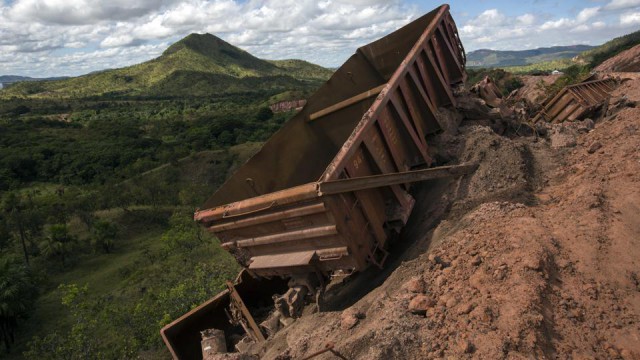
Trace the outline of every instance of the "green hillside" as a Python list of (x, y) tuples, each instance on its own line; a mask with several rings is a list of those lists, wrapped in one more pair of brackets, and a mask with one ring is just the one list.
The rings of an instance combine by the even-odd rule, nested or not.
[(541, 62), (558, 60), (563, 59), (570, 59), (594, 47), (586, 45), (574, 45), (572, 46), (560, 46), (518, 51), (501, 51), (485, 49), (476, 50), (467, 54), (467, 65), (470, 67), (497, 67), (520, 66), (524, 66)]
[(588, 51), (583, 52), (579, 57), (580, 60), (590, 63), (594, 67), (600, 64), (606, 60), (640, 43), (640, 30), (635, 32), (619, 37), (609, 41), (602, 45)]
[(292, 93), (303, 94), (298, 88), (292, 87), (286, 92), (267, 91), (256, 93), (194, 98), (144, 100), (74, 99), (34, 99), (0, 100), (0, 267), (9, 267), (8, 274), (0, 272), (2, 282), (19, 280), (26, 285), (15, 297), (0, 290), (0, 305), (22, 309), (11, 318), (9, 330), (15, 341), (0, 347), (0, 359), (109, 359), (132, 358), (163, 359), (169, 356), (158, 335), (161, 327), (214, 295), (224, 287), (224, 280), (233, 280), (239, 269), (231, 256), (220, 248), (216, 240), (192, 221), (193, 212), (225, 179), (230, 171), (242, 163), (293, 114), (287, 113), (273, 114), (267, 106), (272, 98)]
[(143, 63), (119, 69), (109, 70), (64, 80), (44, 82), (22, 82), (0, 91), (0, 97), (60, 98), (105, 97), (125, 97), (135, 96), (148, 97), (167, 96), (171, 97), (208, 96), (213, 94), (285, 89), (292, 87), (315, 86), (329, 78), (332, 72), (319, 66), (298, 60), (268, 61), (260, 59), (210, 34), (191, 34), (168, 48), (160, 57)]
[(590, 68), (594, 68), (606, 60), (640, 43), (640, 30), (632, 33), (613, 39), (601, 45), (582, 52), (570, 58), (546, 59), (538, 58), (539, 61), (534, 61), (530, 63), (519, 65), (488, 65), (484, 67), (493, 68), (500, 67), (510, 72), (518, 74), (523, 74), (543, 72), (550, 72), (554, 70), (565, 70), (572, 66), (585, 66)]
[(0, 340), (0, 359), (162, 359), (170, 357), (159, 336), (160, 328), (224, 289), (224, 281), (234, 279), (240, 269), (232, 256), (218, 246), (218, 241), (193, 222), (193, 213), (239, 165), (260, 149), (261, 144), (293, 116), (293, 112), (274, 114), (268, 107), (276, 101), (306, 99), (333, 71), (299, 60), (264, 61), (209, 34), (193, 34), (169, 47), (160, 57), (141, 64), (58, 81), (18, 83), (0, 91), (0, 273)]
[(285, 60), (269, 60), (269, 62), (281, 70), (285, 70), (287, 74), (297, 79), (310, 80), (327, 79), (332, 75), (333, 71), (315, 64), (313, 64), (303, 60), (291, 59), (287, 59)]

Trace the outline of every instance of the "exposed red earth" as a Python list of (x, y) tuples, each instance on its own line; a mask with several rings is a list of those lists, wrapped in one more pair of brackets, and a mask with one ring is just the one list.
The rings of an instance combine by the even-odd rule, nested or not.
[[(465, 358), (492, 359), (557, 358), (590, 359), (640, 359), (640, 131), (640, 81), (636, 74), (615, 74), (628, 79), (613, 94), (607, 110), (592, 120), (545, 126), (547, 136), (535, 137), (502, 137), (486, 126), (464, 124), (458, 135), (445, 134), (431, 140), (441, 149), (439, 156), (460, 161), (477, 161), (481, 165), (474, 174), (459, 180), (445, 180), (423, 184), (417, 192), (417, 204), (409, 224), (391, 248), (393, 256), (384, 270), (372, 269), (329, 289), (322, 313), (309, 306), (304, 316), (276, 334), (255, 351), (263, 359), (300, 359), (333, 345), (333, 350), (318, 355), (315, 359), (408, 359)], [(556, 134), (562, 134), (564, 141), (558, 141)]]

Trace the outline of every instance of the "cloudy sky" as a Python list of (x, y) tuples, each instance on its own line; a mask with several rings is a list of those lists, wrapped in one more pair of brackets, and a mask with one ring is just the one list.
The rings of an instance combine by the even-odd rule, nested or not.
[[(300, 58), (326, 66), (338, 66), (357, 48), (405, 24), (438, 6), (440, 2), (408, 0), (324, 0), (318, 1), (292, 0), (0, 0), (0, 75), (49, 76), (78, 75), (101, 69), (127, 66), (157, 57), (168, 45), (193, 32), (214, 34), (262, 58), (273, 59)], [(527, 0), (510, 1), (504, 0), (450, 0), (451, 11), (458, 26), (463, 43), (467, 51), (483, 48), (515, 50), (557, 45), (582, 44), (598, 45), (614, 37), (640, 29), (640, 0), (585, 0), (579, 1)]]

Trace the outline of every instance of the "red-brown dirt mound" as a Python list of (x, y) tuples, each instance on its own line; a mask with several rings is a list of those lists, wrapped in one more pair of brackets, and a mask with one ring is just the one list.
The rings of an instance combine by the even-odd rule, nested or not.
[(615, 92), (604, 117), (591, 124), (566, 124), (564, 132), (575, 137), (575, 141), (563, 147), (552, 147), (549, 138), (519, 138), (511, 139), (497, 135), (486, 126), (468, 126), (457, 135), (445, 135), (435, 140), (446, 157), (480, 162), (479, 170), (467, 178), (423, 184), (417, 193), (417, 204), (409, 224), (391, 249), (392, 255), (384, 270), (372, 269), (328, 290), (324, 312), (314, 313), (310, 306), (305, 315), (267, 341), (257, 352), (263, 359), (301, 359), (334, 343), (334, 353), (328, 351), (314, 359), (427, 359), (450, 358), (505, 359), (553, 358), (566, 359), (640, 359), (640, 109), (635, 106), (640, 100), (640, 80), (625, 81)]

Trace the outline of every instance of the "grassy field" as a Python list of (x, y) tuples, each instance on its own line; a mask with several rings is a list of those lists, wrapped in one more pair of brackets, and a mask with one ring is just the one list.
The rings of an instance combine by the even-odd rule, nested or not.
[[(142, 258), (150, 250), (158, 250), (162, 245), (160, 239), (163, 232), (163, 226), (145, 226), (141, 228), (133, 227), (125, 230), (121, 235), (114, 252), (109, 254), (97, 254), (79, 259), (71, 270), (54, 272), (50, 273), (42, 293), (38, 299), (33, 314), (20, 329), (18, 337), (25, 337), (30, 334), (40, 334), (63, 333), (71, 329), (74, 319), (68, 315), (68, 310), (62, 303), (63, 292), (59, 288), (59, 284), (71, 284), (88, 285), (92, 296), (99, 297), (126, 292), (131, 285), (124, 282), (120, 271), (133, 265)], [(22, 358), (22, 351), (26, 350), (26, 342), (21, 342), (9, 359), (17, 359)], [(115, 218), (117, 213), (123, 210), (103, 212), (106, 216)], [(73, 231), (79, 235), (87, 229), (77, 228)]]
[[(172, 226), (169, 219), (173, 211), (188, 215), (191, 210), (170, 208), (158, 209), (136, 207), (126, 212), (121, 209), (102, 210), (97, 214), (100, 218), (109, 219), (118, 224), (121, 230), (112, 253), (92, 254), (78, 258), (72, 268), (61, 271), (50, 271), (30, 318), (23, 323), (18, 334), (18, 339), (27, 339), (34, 335), (42, 337), (53, 334), (58, 334), (63, 337), (74, 329), (78, 319), (71, 314), (72, 310), (61, 302), (66, 293), (61, 284), (87, 286), (88, 294), (84, 302), (90, 307), (102, 302), (105, 307), (118, 312), (125, 317), (140, 317), (138, 307), (148, 304), (151, 293), (154, 298), (171, 289), (182, 289), (185, 277), (195, 276), (200, 266), (220, 271), (207, 274), (216, 278), (214, 282), (217, 286), (207, 287), (194, 297), (189, 294), (179, 294), (189, 301), (175, 313), (154, 312), (154, 309), (143, 309), (148, 328), (147, 336), (156, 337), (155, 346), (140, 345), (140, 352), (151, 358), (167, 358), (168, 354), (159, 343), (159, 329), (168, 319), (172, 319), (200, 303), (220, 290), (224, 280), (232, 280), (240, 269), (230, 255), (220, 249), (216, 240), (203, 233), (202, 242), (193, 244), (193, 248), (189, 250), (168, 246), (166, 234), (171, 232)], [(130, 334), (139, 329), (127, 327), (128, 323), (116, 320), (112, 323), (98, 324), (86, 335), (98, 338), (98, 346), (106, 346), (118, 328), (122, 334)], [(19, 341), (11, 354), (0, 356), (9, 359), (22, 359), (22, 352), (28, 349), (27, 341)], [(80, 222), (71, 220), (72, 232), (79, 237), (88, 231)], [(102, 353), (97, 350), (86, 356), (95, 356)], [(42, 356), (43, 359), (54, 358), (58, 356)]]
[(74, 284), (88, 285), (93, 295), (97, 297), (126, 291), (127, 287), (123, 282), (119, 271), (132, 265), (145, 255), (145, 251), (152, 249), (159, 249), (163, 228), (159, 226), (154, 228), (149, 228), (144, 232), (133, 236), (123, 235), (122, 240), (113, 254), (98, 254), (79, 261), (70, 271), (53, 273), (48, 280), (49, 285), (37, 301), (35, 310), (32, 317), (27, 321), (21, 331), (22, 334), (44, 334), (63, 331), (70, 329), (72, 319), (67, 316), (67, 310), (63, 305), (61, 301), (63, 295), (62, 291), (58, 288), (58, 284)]

